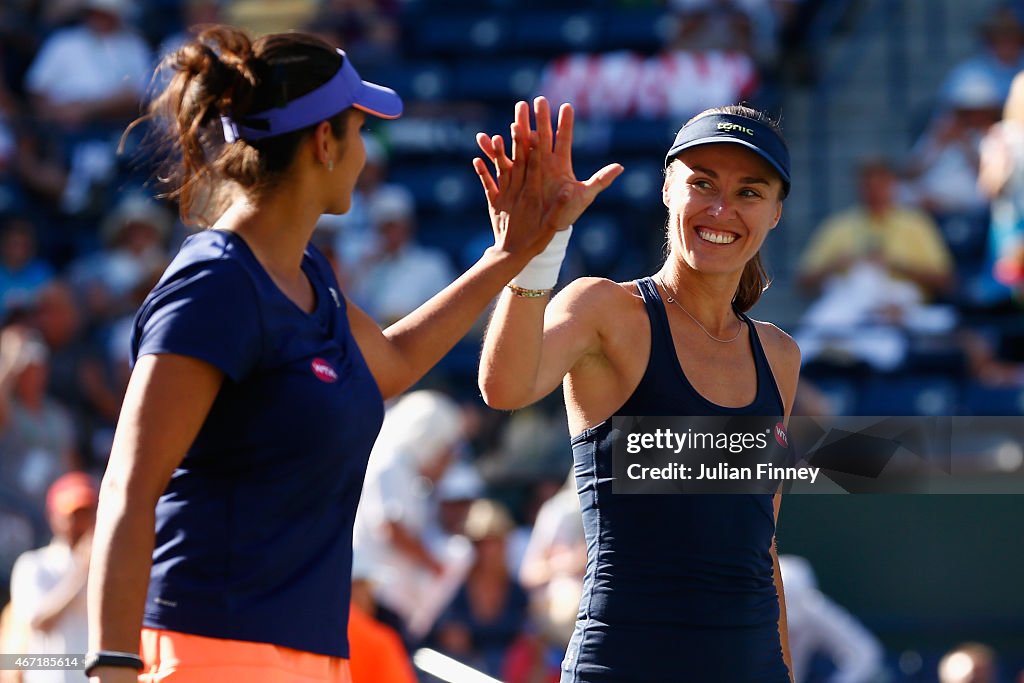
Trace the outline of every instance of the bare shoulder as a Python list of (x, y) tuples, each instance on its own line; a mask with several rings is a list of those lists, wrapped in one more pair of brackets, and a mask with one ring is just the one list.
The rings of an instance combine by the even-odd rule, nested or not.
[(774, 324), (761, 321), (754, 321), (759, 338), (783, 400), (787, 415), (791, 411), (795, 397), (799, 376), (801, 360), (801, 351), (793, 338)]
[[(556, 295), (548, 308), (546, 320), (572, 319), (574, 325), (598, 331), (603, 339), (625, 324), (630, 324), (630, 316), (635, 314), (640, 297), (634, 289), (631, 293), (629, 283), (621, 284), (608, 279), (596, 277), (582, 277), (571, 282)], [(643, 311), (642, 302), (638, 308)]]
[(574, 307), (579, 306), (601, 310), (607, 306), (625, 307), (633, 305), (639, 296), (633, 283), (618, 283), (605, 278), (595, 277), (581, 277), (571, 282), (555, 297), (555, 301), (566, 307)]
[(753, 320), (756, 326), (760, 340), (765, 351), (774, 366), (777, 362), (784, 369), (798, 369), (801, 361), (801, 353), (798, 345), (790, 335), (772, 323), (758, 320)]

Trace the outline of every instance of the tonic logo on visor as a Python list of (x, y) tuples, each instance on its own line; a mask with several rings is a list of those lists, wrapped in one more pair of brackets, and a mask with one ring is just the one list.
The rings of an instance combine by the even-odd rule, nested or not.
[(719, 122), (716, 129), (727, 132), (741, 132), (753, 137), (754, 131), (750, 128), (742, 126), (738, 124), (726, 122)]
[(326, 361), (320, 358), (314, 358), (311, 364), (312, 371), (317, 378), (324, 382), (332, 383), (337, 381), (338, 375), (334, 368)]

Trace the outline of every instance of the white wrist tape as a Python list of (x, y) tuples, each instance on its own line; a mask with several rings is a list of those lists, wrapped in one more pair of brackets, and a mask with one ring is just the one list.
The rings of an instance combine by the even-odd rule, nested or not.
[(557, 232), (547, 246), (544, 251), (534, 257), (510, 283), (518, 287), (535, 290), (546, 289), (553, 289), (557, 281), (562, 262), (565, 255), (572, 231), (571, 225), (567, 229)]

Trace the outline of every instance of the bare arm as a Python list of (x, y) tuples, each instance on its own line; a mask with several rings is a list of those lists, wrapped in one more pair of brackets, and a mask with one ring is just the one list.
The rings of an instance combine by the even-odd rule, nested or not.
[(485, 402), (493, 408), (511, 410), (531, 404), (557, 388), (566, 374), (585, 357), (602, 355), (602, 303), (619, 288), (615, 283), (597, 278), (583, 278), (570, 284), (545, 307), (546, 298), (530, 299), (515, 296), (509, 292), (502, 293), (485, 335), (479, 370), (479, 385)]
[[(788, 425), (798, 385), (801, 356), (799, 348), (791, 337), (775, 326), (767, 323), (758, 323), (758, 331), (784, 404), (784, 422)], [(788, 669), (791, 681), (793, 681), (793, 667), (788, 638), (789, 634), (787, 621), (784, 585), (778, 559), (776, 534), (771, 543), (770, 550), (773, 566), (773, 577), (779, 601), (779, 615), (778, 628), (784, 660)], [(781, 492), (774, 494), (773, 500), (774, 516), (777, 529), (781, 500)]]
[[(547, 306), (547, 296), (526, 299), (504, 291), (498, 302), (485, 336), (478, 380), (485, 401), (493, 408), (512, 409), (527, 405), (550, 393), (561, 381), (564, 375), (585, 355), (600, 353), (600, 317), (594, 304), (608, 288), (617, 286), (607, 281), (591, 279), (568, 287)], [(576, 221), (599, 193), (608, 187), (623, 170), (617, 163), (606, 166), (586, 181), (577, 181), (572, 168), (571, 151), (574, 120), (572, 106), (562, 105), (559, 111), (557, 134), (552, 130), (550, 108), (545, 98), (539, 97), (534, 100), (537, 128), (532, 136), (538, 144), (530, 151), (531, 162), (537, 158), (543, 171), (545, 204), (555, 207), (548, 215), (554, 229), (564, 229)], [(509, 165), (497, 139), (479, 135), (477, 141), (485, 155), (495, 164), (498, 182), (491, 178), (482, 159), (475, 162), (493, 216), (507, 201), (501, 180)]]
[[(222, 383), (223, 374), (213, 366), (192, 358), (170, 354), (144, 355), (140, 358), (131, 377), (121, 413), (107, 470), (102, 483), (88, 589), (90, 650), (137, 651), (154, 544), (155, 504), (203, 423)], [(104, 681), (135, 681), (135, 671), (103, 666), (95, 670), (95, 676)]]
[[(778, 628), (780, 636), (780, 641), (784, 660), (789, 672), (790, 680), (794, 682), (792, 661), (788, 639), (789, 633), (787, 619), (785, 594), (775, 539), (773, 537), (770, 549), (773, 565), (773, 576), (779, 602), (779, 615)], [(775, 518), (777, 523), (781, 500), (781, 493), (776, 493), (773, 500)]]

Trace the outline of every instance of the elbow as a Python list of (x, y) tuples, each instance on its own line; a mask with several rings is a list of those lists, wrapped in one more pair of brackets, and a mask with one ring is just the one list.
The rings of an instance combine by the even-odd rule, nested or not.
[(487, 406), (493, 409), (507, 411), (515, 410), (523, 407), (529, 403), (526, 396), (521, 392), (515, 391), (512, 387), (504, 386), (501, 382), (481, 377), (478, 385), (483, 399)]

